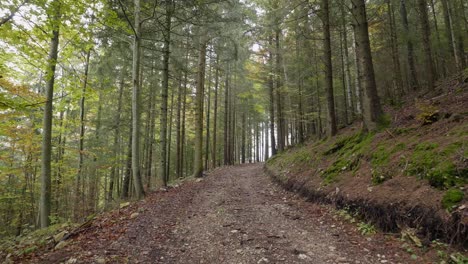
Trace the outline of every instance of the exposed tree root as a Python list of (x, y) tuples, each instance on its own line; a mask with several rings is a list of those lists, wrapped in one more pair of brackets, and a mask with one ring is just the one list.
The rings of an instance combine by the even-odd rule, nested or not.
[(355, 212), (366, 221), (370, 221), (384, 232), (397, 232), (406, 227), (414, 228), (418, 230), (418, 235), (422, 237), (428, 242), (438, 239), (446, 243), (463, 248), (468, 248), (468, 225), (462, 221), (462, 216), (457, 212), (452, 213), (450, 217), (444, 217), (438, 214), (436, 208), (429, 208), (422, 205), (412, 205), (400, 203), (378, 203), (364, 199), (352, 199), (347, 197), (340, 193), (319, 191), (306, 187), (306, 185), (293, 179), (281, 177), (264, 166), (265, 172), (277, 183), (284, 187), (286, 190), (298, 193), (312, 202), (332, 205), (339, 209), (345, 208), (352, 212)]

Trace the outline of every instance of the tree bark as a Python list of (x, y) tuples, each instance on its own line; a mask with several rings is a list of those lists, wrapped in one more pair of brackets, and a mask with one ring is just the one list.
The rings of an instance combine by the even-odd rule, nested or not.
[(224, 145), (224, 165), (228, 165), (230, 164), (230, 160), (229, 153), (230, 153), (229, 146), (229, 135), (230, 131), (229, 126), (230, 122), (229, 121), (230, 116), (231, 116), (229, 111), (230, 107), (229, 106), (230, 102), (229, 98), (230, 92), (229, 93), (230, 87), (229, 88), (230, 82), (229, 83), (230, 74), (230, 64), (228, 61), (227, 65), (226, 76), (224, 91), (224, 139), (223, 137)]
[(427, 80), (427, 85), (430, 90), (435, 89), (436, 74), (435, 69), (432, 52), (431, 41), (431, 37), (430, 39), (431, 34), (428, 16), (427, 5), (426, 0), (418, 0), (418, 6), (420, 23), (422, 30), (422, 43), (424, 56), (425, 60), (425, 64)]
[(134, 0), (135, 10), (134, 9), (135, 21), (135, 26), (133, 49), (133, 56), (132, 79), (133, 84), (132, 95), (132, 130), (133, 134), (132, 137), (132, 168), (136, 199), (142, 199), (145, 195), (141, 179), (140, 168), (140, 77), (139, 75), (140, 71), (141, 49), (140, 51), (141, 41), (141, 29), (140, 12), (141, 14), (140, 0)]
[(132, 128), (130, 128), (129, 135), (128, 147), (127, 150), (126, 165), (124, 177), (122, 181), (122, 187), (121, 196), (119, 196), (123, 199), (125, 199), (129, 197), (130, 185), (130, 179), (132, 176), (132, 145), (133, 139), (132, 141), (133, 133)]
[(208, 84), (207, 89), (207, 97), (206, 118), (206, 129), (205, 150), (205, 161), (204, 168), (207, 169), (209, 168), (209, 160), (210, 154), (209, 156), (210, 144), (210, 125), (211, 95), (211, 89), (212, 71), (212, 67), (211, 50), (208, 56), (210, 61), (209, 62)]
[(285, 137), (284, 130), (285, 132), (284, 123), (283, 109), (282, 98), (282, 83), (281, 78), (282, 72), (281, 68), (282, 66), (281, 61), (280, 38), (281, 32), (281, 28), (280, 30), (278, 24), (275, 32), (276, 56), (276, 93), (277, 115), (277, 123), (278, 151), (283, 151), (285, 147)]
[(396, 28), (394, 15), (393, 6), (391, 3), (391, 0), (387, 0), (387, 9), (389, 22), (390, 32), (391, 48), (393, 68), (393, 81), (394, 89), (399, 99), (403, 94), (403, 83), (400, 64), (399, 58), (398, 41), (396, 33)]
[(351, 111), (351, 119), (353, 119), (355, 114), (355, 110), (352, 90), (353, 90), (351, 79), (351, 75), (349, 55), (348, 46), (348, 34), (346, 20), (346, 13), (344, 8), (344, 4), (340, 4), (341, 17), (341, 21), (343, 34), (343, 43), (345, 70), (345, 80), (347, 96), (347, 102), (349, 107)]
[(365, 129), (372, 131), (377, 129), (378, 124), (382, 117), (383, 113), (377, 91), (370, 45), (369, 38), (367, 16), (366, 11), (365, 0), (352, 0), (352, 13), (355, 20), (353, 26), (354, 26), (356, 41), (356, 46), (358, 57), (358, 64), (361, 71), (359, 78), (360, 78), (364, 93), (363, 100), (363, 117)]
[(107, 197), (107, 203), (111, 202), (113, 198), (114, 186), (118, 173), (119, 167), (117, 163), (120, 150), (120, 146), (119, 142), (120, 136), (121, 110), (122, 112), (122, 102), (124, 86), (124, 82), (125, 70), (122, 70), (120, 83), (119, 88), (119, 94), (118, 99), (117, 110), (115, 114), (115, 129), (113, 142), (114, 154), (114, 159), (109, 182), (109, 187)]
[(404, 30), (404, 34), (406, 41), (407, 56), (407, 60), (409, 72), (409, 85), (411, 89), (416, 90), (417, 90), (419, 86), (415, 64), (415, 59), (413, 43), (410, 34), (408, 18), (406, 4), (406, 0), (401, 0), (400, 5), (400, 13)]
[(246, 123), (246, 114), (244, 113), (242, 113), (242, 124), (241, 141), (241, 162), (243, 165), (246, 161), (246, 128), (247, 130)]
[(40, 209), (40, 227), (45, 228), (49, 226), (50, 222), (49, 218), (51, 210), (51, 167), (52, 137), (53, 101), (53, 94), (55, 79), (55, 72), (58, 56), (60, 21), (60, 3), (58, 0), (54, 0), (50, 5), (52, 17), (52, 34), (48, 58), (46, 79), (47, 78), (45, 90), (46, 100), (44, 109), (43, 126), (42, 148), (41, 161), (41, 178)]
[(324, 57), (323, 57), (325, 69), (325, 83), (327, 99), (327, 118), (328, 122), (327, 131), (327, 135), (331, 137), (335, 136), (337, 132), (336, 118), (334, 97), (333, 90), (333, 76), (332, 63), (331, 40), (330, 28), (329, 9), (329, 4), (328, 0), (321, 0), (323, 30), (324, 42), (323, 41), (324, 49)]
[(172, 0), (166, 0), (166, 6), (164, 38), (163, 63), (163, 75), (161, 97), (162, 101), (161, 102), (160, 133), (161, 143), (160, 172), (160, 176), (162, 180), (163, 186), (167, 186), (168, 180), (167, 173), (167, 130), (168, 100), (169, 78), (169, 71), (170, 49), (171, 31), (172, 9)]
[(456, 46), (454, 42), (453, 28), (451, 14), (451, 10), (449, 9), (448, 0), (441, 0), (442, 4), (443, 12), (444, 16), (445, 28), (448, 41), (449, 51), (455, 62), (455, 66), (459, 64), (459, 60), (458, 55), (456, 51)]
[(196, 85), (195, 108), (195, 139), (194, 160), (193, 175), (196, 179), (203, 176), (203, 112), (204, 90), (205, 78), (206, 56), (207, 42), (204, 37), (200, 37), (199, 49), (198, 68), (197, 78)]
[(84, 165), (84, 147), (85, 125), (85, 110), (86, 90), (88, 82), (89, 63), (90, 59), (91, 49), (88, 49), (86, 52), (84, 74), (84, 79), (81, 96), (80, 103), (80, 121), (79, 144), (79, 154), (78, 169), (76, 181), (75, 192), (76, 197), (75, 198), (75, 207), (74, 209), (75, 213), (75, 217), (79, 216), (79, 210), (83, 209), (84, 201), (84, 190), (81, 190), (80, 187), (81, 181), (84, 181), (83, 167)]
[(343, 41), (343, 32), (340, 32), (340, 51), (341, 59), (342, 79), (343, 99), (343, 118), (344, 122), (343, 122), (345, 126), (349, 124), (348, 109), (347, 91), (346, 74), (346, 70), (344, 54)]
[(270, 128), (270, 138), (272, 153), (273, 157), (277, 153), (275, 136), (275, 114), (274, 107), (275, 109), (274, 103), (275, 105), (274, 90), (275, 92), (274, 86), (274, 82), (273, 75), (274, 77), (273, 65), (274, 61), (272, 49), (273, 49), (273, 41), (271, 35), (269, 38), (269, 73), (268, 77), (269, 97), (269, 116), (270, 120), (269, 124)]
[(445, 58), (443, 58), (443, 55), (441, 51), (442, 47), (442, 45), (440, 35), (439, 26), (437, 18), (437, 14), (435, 8), (435, 2), (434, 0), (430, 0), (431, 9), (433, 17), (434, 27), (436, 33), (437, 43), (437, 47), (435, 51), (436, 53), (435, 57), (436, 65), (436, 71), (443, 74), (441, 75), (446, 77), (447, 73)]
[(218, 98), (219, 78), (219, 56), (220, 55), (216, 54), (215, 84), (214, 91), (214, 103), (213, 124), (213, 132), (212, 155), (212, 160), (213, 168), (217, 167), (217, 130), (218, 102)]
[(466, 59), (464, 45), (464, 38), (467, 36), (466, 31), (463, 31), (461, 23), (464, 19), (465, 10), (462, 2), (455, 1), (448, 2), (453, 11), (454, 9), (453, 22), (455, 53), (458, 53), (459, 60), (457, 65), (459, 71), (463, 71), (466, 66)]

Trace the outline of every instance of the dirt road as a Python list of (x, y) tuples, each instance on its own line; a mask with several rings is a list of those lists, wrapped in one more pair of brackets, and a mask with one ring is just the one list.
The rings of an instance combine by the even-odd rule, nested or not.
[(198, 182), (194, 181), (162, 193), (156, 193), (126, 212), (115, 213), (97, 221), (91, 229), (85, 232), (64, 248), (38, 257), (44, 262), (88, 263), (246, 263), (410, 263), (410, 258), (383, 235), (361, 236), (354, 225), (335, 219), (334, 214), (324, 207), (307, 202), (295, 195), (284, 191), (262, 172), (262, 163), (221, 168), (211, 172), (209, 176)]

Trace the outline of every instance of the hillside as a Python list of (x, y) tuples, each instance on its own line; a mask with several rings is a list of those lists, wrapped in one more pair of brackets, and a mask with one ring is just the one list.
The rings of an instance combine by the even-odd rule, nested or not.
[(457, 244), (464, 247), (468, 246), (468, 130), (467, 113), (468, 99), (467, 80), (466, 75), (444, 80), (434, 92), (425, 94), (411, 94), (405, 98), (405, 103), (399, 107), (386, 107), (386, 111), (391, 119), (391, 124), (375, 133), (363, 134), (359, 122), (340, 131), (339, 135), (331, 139), (311, 140), (303, 145), (291, 148), (270, 159), (266, 164), (266, 170), (279, 182), (287, 188), (298, 192), (312, 200), (325, 203), (331, 203), (342, 209), (357, 213), (387, 232), (394, 232), (413, 228), (426, 241), (440, 239), (448, 243)]

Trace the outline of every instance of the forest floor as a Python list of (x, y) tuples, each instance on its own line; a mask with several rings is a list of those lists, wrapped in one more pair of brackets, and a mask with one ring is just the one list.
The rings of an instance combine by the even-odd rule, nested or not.
[(191, 180), (167, 190), (152, 193), (144, 200), (130, 205), (122, 209), (108, 212), (95, 219), (91, 225), (69, 240), (59, 249), (39, 250), (25, 258), (12, 260), (16, 262), (51, 263), (433, 263), (431, 254), (420, 255), (417, 260), (403, 249), (397, 234), (388, 234), (378, 233), (366, 236), (361, 234), (356, 225), (342, 219), (333, 209), (307, 201), (296, 194), (286, 191), (272, 181), (263, 171), (263, 164), (250, 164), (230, 167), (219, 168), (209, 173), (207, 177), (197, 180)]

